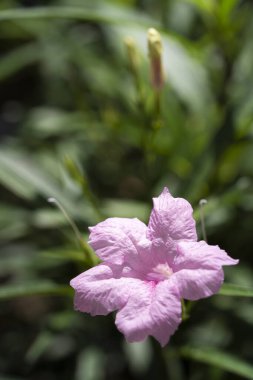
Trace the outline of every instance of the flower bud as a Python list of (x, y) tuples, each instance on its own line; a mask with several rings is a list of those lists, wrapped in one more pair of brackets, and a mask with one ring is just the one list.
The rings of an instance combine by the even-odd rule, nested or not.
[(139, 65), (139, 57), (136, 45), (134, 39), (133, 39), (130, 37), (126, 37), (124, 41), (126, 48), (129, 62), (129, 66), (130, 70), (134, 76), (138, 73), (137, 72)]
[(151, 67), (151, 82), (153, 86), (156, 90), (160, 90), (162, 88), (164, 81), (163, 71), (162, 66), (162, 45), (160, 33), (155, 29), (151, 27), (148, 31), (148, 48)]

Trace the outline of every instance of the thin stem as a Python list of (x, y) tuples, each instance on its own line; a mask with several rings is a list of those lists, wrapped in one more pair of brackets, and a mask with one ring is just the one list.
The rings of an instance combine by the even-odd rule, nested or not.
[(161, 117), (161, 92), (160, 90), (156, 90), (155, 93), (155, 116), (158, 121)]
[(96, 214), (98, 220), (100, 221), (104, 219), (104, 216), (100, 210), (98, 206), (97, 201), (91, 190), (89, 185), (88, 180), (84, 174), (85, 173), (82, 173), (77, 165), (70, 157), (66, 156), (64, 159), (65, 168), (66, 168), (68, 172), (71, 177), (81, 188), (84, 195), (91, 205)]
[(186, 304), (184, 300), (185, 299), (181, 299), (182, 316), (182, 321), (184, 321), (188, 319), (189, 317), (188, 309)]
[(206, 199), (202, 199), (199, 201), (200, 211), (200, 215), (201, 227), (203, 239), (207, 242), (207, 238), (205, 224), (205, 220), (204, 207), (207, 203), (207, 200)]
[(84, 252), (89, 263), (93, 266), (95, 263), (91, 249), (87, 243), (86, 243), (82, 237), (81, 233), (73, 220), (68, 214), (64, 208), (58, 200), (53, 197), (49, 197), (47, 202), (55, 204), (62, 213), (68, 222), (72, 229), (77, 239), (78, 243), (80, 247)]
[(66, 211), (59, 201), (53, 197), (48, 198), (48, 200), (49, 203), (54, 203), (62, 213), (72, 228), (76, 237), (78, 241), (83, 238), (82, 237), (81, 234), (77, 226), (73, 220), (70, 217), (67, 213)]

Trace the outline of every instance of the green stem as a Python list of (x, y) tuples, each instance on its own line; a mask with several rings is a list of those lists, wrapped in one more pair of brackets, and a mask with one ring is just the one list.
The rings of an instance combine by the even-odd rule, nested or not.
[(64, 162), (66, 168), (69, 174), (74, 181), (80, 186), (82, 190), (84, 195), (91, 205), (96, 214), (98, 221), (104, 220), (104, 216), (100, 210), (98, 206), (97, 201), (91, 190), (87, 179), (74, 162), (71, 158), (67, 157), (65, 157)]
[(95, 257), (91, 248), (90, 247), (83, 238), (77, 226), (70, 216), (69, 216), (64, 208), (59, 201), (52, 197), (48, 198), (48, 202), (55, 204), (62, 213), (68, 222), (72, 229), (75, 235), (79, 245), (81, 249), (85, 254), (86, 259), (88, 266), (92, 266), (96, 264), (94, 257), (95, 259)]

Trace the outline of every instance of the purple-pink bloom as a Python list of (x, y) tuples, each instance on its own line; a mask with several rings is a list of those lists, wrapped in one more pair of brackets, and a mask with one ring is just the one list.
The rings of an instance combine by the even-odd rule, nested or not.
[(223, 265), (234, 265), (239, 262), (229, 257), (225, 251), (216, 246), (209, 245), (204, 241), (197, 242), (195, 222), (192, 216), (192, 207), (185, 199), (172, 197), (166, 187), (159, 197), (153, 199), (154, 206), (147, 226), (136, 218), (132, 219), (124, 218), (110, 218), (90, 228), (89, 244), (103, 262), (79, 275), (71, 281), (71, 285), (75, 290), (75, 308), (80, 311), (89, 313), (93, 315), (106, 315), (113, 311), (117, 311), (115, 323), (117, 327), (125, 336), (128, 342), (136, 342), (144, 340), (149, 335), (158, 340), (162, 346), (166, 345), (181, 321), (181, 299), (196, 300), (213, 295), (219, 290), (224, 280)]

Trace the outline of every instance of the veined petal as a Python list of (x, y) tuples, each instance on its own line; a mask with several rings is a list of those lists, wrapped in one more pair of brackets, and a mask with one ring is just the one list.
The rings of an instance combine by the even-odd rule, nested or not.
[(163, 347), (168, 343), (171, 335), (173, 335), (181, 321), (181, 302), (179, 296), (178, 290), (173, 281), (171, 276), (171, 280), (163, 281), (157, 284), (156, 289), (155, 298), (150, 311), (152, 319), (155, 323), (152, 330), (151, 335), (155, 337)]
[(224, 280), (224, 274), (222, 269), (218, 269), (214, 270), (210, 269), (202, 269), (194, 270), (188, 269), (184, 269), (173, 274), (173, 279), (177, 282), (178, 290), (179, 288), (180, 297), (189, 300), (199, 300), (197, 299), (208, 297), (218, 292)]
[(222, 265), (234, 265), (238, 263), (238, 260), (235, 260), (228, 256), (225, 251), (221, 250), (218, 246), (211, 246), (202, 240), (201, 242), (182, 242), (178, 243), (178, 255), (175, 257), (173, 269), (174, 270), (173, 279), (176, 281), (181, 297), (190, 300), (195, 300), (213, 295), (218, 292), (224, 280), (224, 274), (222, 269)]
[(170, 239), (171, 241), (176, 240), (185, 240), (196, 241), (197, 237), (195, 225), (195, 222), (192, 216), (192, 208), (189, 202), (182, 198), (173, 198), (166, 187), (158, 198), (153, 198), (154, 206), (150, 218), (148, 226), (148, 237), (153, 240), (156, 239), (162, 239), (165, 243)]
[(75, 301), (74, 299), (75, 309), (80, 311), (89, 313), (92, 315), (106, 315), (115, 310), (122, 308), (127, 302), (130, 295), (141, 282), (140, 280), (134, 278), (122, 277), (114, 278), (118, 275), (113, 269), (106, 265), (100, 264), (79, 275), (70, 282), (70, 284), (75, 290)]
[(118, 328), (125, 336), (129, 342), (135, 342), (142, 341), (150, 335), (156, 338), (160, 343), (163, 346), (167, 344), (171, 335), (174, 333), (181, 321), (181, 304), (177, 289), (174, 284), (168, 280), (156, 284), (152, 282), (144, 282), (137, 287), (134, 295), (130, 296), (127, 303), (117, 314), (115, 323)]
[(153, 290), (154, 284), (150, 282), (143, 282), (135, 289), (135, 294), (129, 299), (126, 305), (117, 313), (115, 323), (117, 327), (125, 336), (128, 342), (136, 342), (144, 340), (149, 334), (150, 330), (151, 319), (149, 313), (149, 309), (152, 302), (153, 294)]
[(90, 232), (89, 243), (95, 251), (99, 258), (106, 262), (121, 265), (124, 261), (124, 257), (127, 255), (136, 255), (138, 243), (145, 238), (147, 226), (136, 218), (132, 219), (124, 218), (109, 218), (93, 227), (90, 227)]
[(236, 265), (239, 260), (236, 260), (227, 255), (225, 251), (221, 249), (217, 246), (208, 245), (205, 241), (196, 242), (192, 242), (182, 241), (177, 244), (178, 251), (173, 264), (173, 270), (177, 271), (181, 269), (220, 269), (224, 265)]

